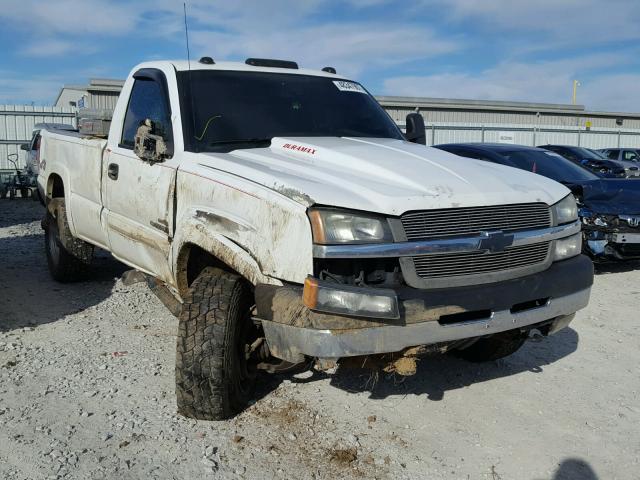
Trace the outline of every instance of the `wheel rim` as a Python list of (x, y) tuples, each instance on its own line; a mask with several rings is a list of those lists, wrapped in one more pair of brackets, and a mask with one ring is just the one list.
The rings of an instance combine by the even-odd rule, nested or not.
[(251, 345), (262, 336), (259, 328), (253, 322), (251, 318), (251, 314), (253, 306), (244, 313), (240, 319), (239, 337), (236, 352), (236, 371), (234, 377), (236, 380), (236, 388), (241, 397), (246, 398), (252, 393), (258, 371), (257, 366), (260, 362), (259, 357), (259, 348), (251, 353)]
[(60, 252), (60, 248), (58, 244), (57, 237), (57, 231), (55, 227), (51, 226), (50, 225), (49, 230), (47, 237), (48, 237), (48, 247), (51, 258), (56, 262), (59, 257)]

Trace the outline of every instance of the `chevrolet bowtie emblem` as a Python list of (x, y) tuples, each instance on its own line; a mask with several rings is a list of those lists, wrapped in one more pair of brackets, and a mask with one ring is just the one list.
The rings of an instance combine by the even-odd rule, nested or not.
[(479, 250), (487, 250), (493, 253), (497, 252), (501, 252), (513, 244), (514, 236), (513, 234), (506, 234), (502, 231), (482, 231), (481, 234), (482, 238), (480, 242)]

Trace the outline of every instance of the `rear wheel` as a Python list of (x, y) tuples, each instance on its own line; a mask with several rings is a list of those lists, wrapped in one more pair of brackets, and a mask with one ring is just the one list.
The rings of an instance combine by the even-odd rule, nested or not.
[[(89, 244), (78, 239), (72, 238), (69, 228), (66, 215), (66, 210), (62, 202), (56, 210), (57, 219), (48, 210), (44, 221), (45, 235), (45, 248), (49, 270), (53, 278), (60, 282), (72, 282), (80, 280), (86, 277), (87, 270), (93, 254), (93, 247)], [(60, 230), (62, 227), (64, 235), (68, 236), (67, 241), (74, 246), (77, 254), (73, 254), (65, 247), (61, 238)]]
[(513, 332), (505, 332), (493, 335), (489, 337), (480, 339), (465, 349), (452, 351), (452, 353), (462, 359), (472, 362), (484, 362), (496, 360), (510, 355), (514, 353), (522, 347), (526, 340), (525, 336), (519, 331)]
[(261, 342), (261, 330), (252, 320), (251, 315), (254, 304), (253, 294), (250, 285), (240, 276), (217, 269), (208, 266), (194, 281), (184, 301), (179, 320), (176, 361), (176, 391), (178, 412), (187, 417), (206, 420), (218, 420), (228, 418), (242, 411), (253, 397), (258, 371), (257, 366), (259, 362), (257, 348)]

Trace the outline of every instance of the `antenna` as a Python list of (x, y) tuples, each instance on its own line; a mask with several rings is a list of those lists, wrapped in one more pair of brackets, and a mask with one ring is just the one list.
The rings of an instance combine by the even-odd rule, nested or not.
[(196, 117), (194, 101), (193, 95), (192, 80), (190, 60), (190, 56), (189, 39), (188, 31), (187, 12), (186, 2), (183, 2), (184, 19), (185, 31), (186, 45), (188, 65), (188, 74), (189, 92), (191, 108), (192, 122), (192, 133), (195, 137), (196, 127)]
[(188, 64), (188, 68), (190, 73), (191, 68), (190, 65), (190, 50), (189, 45), (188, 26), (187, 17), (186, 2), (183, 3), (184, 19), (185, 31), (186, 45)]

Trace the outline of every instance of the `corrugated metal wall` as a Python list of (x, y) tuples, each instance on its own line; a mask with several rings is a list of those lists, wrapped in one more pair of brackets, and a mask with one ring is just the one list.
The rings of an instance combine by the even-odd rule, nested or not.
[[(585, 126), (587, 122), (591, 122), (591, 127), (595, 129), (623, 130), (628, 129), (640, 131), (640, 115), (636, 118), (623, 117), (623, 123), (620, 127), (615, 121), (619, 118), (614, 114), (596, 114), (592, 112), (585, 112), (580, 115), (544, 112), (537, 116), (535, 112), (509, 111), (468, 110), (460, 109), (452, 110), (429, 108), (419, 110), (425, 119), (425, 123), (446, 124), (467, 124), (492, 126), (497, 125), (512, 124), (520, 126), (559, 127), (572, 127)], [(384, 108), (396, 122), (404, 123), (406, 115), (415, 111), (414, 108), (395, 106), (385, 106)]]
[[(518, 144), (532, 146), (547, 144), (573, 145), (596, 149), (619, 147), (625, 147), (640, 148), (640, 130), (627, 129), (615, 130), (575, 128), (540, 128), (533, 126), (526, 126), (515, 124), (491, 125), (492, 126), (468, 124), (426, 124), (427, 145), (433, 145), (447, 143), (481, 142), (494, 143), (499, 142), (499, 135), (503, 132), (511, 134), (513, 138), (513, 143)], [(404, 123), (399, 123), (400, 127), (404, 129)]]
[[(631, 147), (640, 148), (640, 115), (591, 112), (547, 111), (539, 113), (534, 110), (528, 111), (521, 109), (499, 111), (490, 108), (480, 109), (471, 104), (469, 109), (420, 105), (420, 112), (425, 120), (428, 145), (447, 143), (476, 142), (497, 142), (500, 132), (510, 132), (515, 143), (532, 146), (547, 144), (561, 144), (581, 146), (597, 149), (619, 147)], [(386, 96), (384, 107), (391, 117), (403, 128), (407, 114), (415, 112), (415, 107), (398, 104), (394, 105)], [(617, 125), (621, 119), (623, 125)]]
[(88, 108), (95, 109), (103, 109), (114, 110), (116, 105), (119, 94), (119, 92), (106, 92), (108, 91), (94, 92), (95, 91), (88, 93)]
[(18, 153), (20, 158), (21, 165), (24, 165), (25, 159), (25, 152), (20, 150), (20, 144), (30, 140), (32, 135), (32, 131), (35, 124), (48, 122), (55, 123), (74, 124), (75, 120), (75, 111), (69, 107), (51, 107), (35, 106), (13, 105), (0, 105), (0, 170), (9, 169), (13, 167), (7, 160), (7, 155), (13, 153)]

